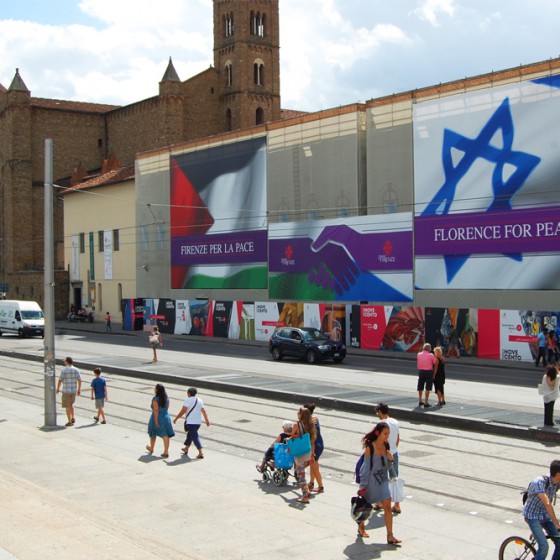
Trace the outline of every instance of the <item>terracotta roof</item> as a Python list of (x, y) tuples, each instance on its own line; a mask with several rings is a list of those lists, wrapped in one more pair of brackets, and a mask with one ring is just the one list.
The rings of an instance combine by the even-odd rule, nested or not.
[(118, 108), (120, 106), (113, 105), (74, 101), (51, 99), (32, 97), (30, 103), (34, 106), (46, 108), (76, 111), (84, 112), (105, 113)]
[(281, 119), (288, 119), (300, 116), (307, 114), (307, 112), (295, 110), (285, 109), (281, 109)]
[(129, 166), (109, 171), (106, 173), (92, 177), (86, 177), (85, 180), (70, 188), (63, 190), (60, 194), (65, 195), (76, 191), (80, 191), (98, 187), (105, 186), (122, 182), (135, 178), (135, 166)]

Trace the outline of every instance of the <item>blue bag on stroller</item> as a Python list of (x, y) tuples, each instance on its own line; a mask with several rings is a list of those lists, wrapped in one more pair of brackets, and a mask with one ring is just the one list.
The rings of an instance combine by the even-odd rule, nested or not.
[(289, 469), (293, 467), (294, 461), (293, 456), (288, 452), (288, 448), (287, 444), (275, 443), (274, 446), (274, 464), (276, 468), (285, 469)]

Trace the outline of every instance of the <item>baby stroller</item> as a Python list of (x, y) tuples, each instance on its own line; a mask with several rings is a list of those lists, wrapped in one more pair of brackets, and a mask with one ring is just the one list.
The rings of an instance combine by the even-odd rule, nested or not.
[(274, 460), (265, 462), (261, 472), (263, 482), (267, 482), (272, 481), (273, 484), (278, 487), (284, 484), (291, 475), (295, 478), (295, 474), (291, 473), (290, 470), (294, 464), (293, 456), (287, 451), (288, 447), (286, 444), (278, 443), (274, 443)]

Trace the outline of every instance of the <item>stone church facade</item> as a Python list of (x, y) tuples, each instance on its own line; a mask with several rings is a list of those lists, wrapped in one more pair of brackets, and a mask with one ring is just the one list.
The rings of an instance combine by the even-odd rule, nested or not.
[[(138, 153), (279, 120), (283, 117), (280, 105), (279, 24), (278, 0), (214, 0), (214, 65), (185, 81), (180, 80), (171, 59), (159, 85), (158, 95), (123, 107), (100, 104), (33, 97), (18, 69), (9, 87), (0, 86), (0, 289), (9, 299), (43, 300), (44, 140), (52, 137), (54, 146), (53, 172), (55, 185), (68, 187), (88, 177), (122, 166), (131, 166)], [(64, 267), (64, 246), (62, 200), (55, 196), (55, 298), (58, 316), (63, 316), (68, 310), (68, 275)]]

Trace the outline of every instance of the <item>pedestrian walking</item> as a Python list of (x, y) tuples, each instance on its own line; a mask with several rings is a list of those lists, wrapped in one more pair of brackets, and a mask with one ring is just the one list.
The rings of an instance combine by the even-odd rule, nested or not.
[[(315, 403), (308, 403), (303, 406), (309, 410), (312, 416), (312, 421), (316, 430), (316, 437), (313, 452), (313, 460), (310, 464), (310, 474), (308, 488), (309, 492), (314, 492), (318, 494), (324, 492), (323, 480), (320, 472), (319, 461), (324, 449), (324, 444), (321, 432), (321, 427), (318, 418), (313, 414), (316, 406)], [(317, 482), (317, 488), (315, 488), (315, 482)]]
[(106, 318), (105, 316), (106, 326), (106, 332), (112, 332), (111, 317), (109, 312), (106, 312)]
[(97, 414), (93, 417), (96, 423), (101, 419), (101, 424), (106, 424), (106, 419), (104, 411), (104, 404), (108, 397), (106, 380), (101, 377), (101, 368), (94, 368), (94, 378), (91, 383), (91, 399), (95, 401), (95, 406), (97, 410)]
[(551, 329), (548, 334), (547, 339), (547, 359), (549, 364), (556, 364), (558, 361), (558, 357), (559, 351), (555, 334), (554, 330)]
[(434, 355), (436, 359), (435, 371), (434, 376), (434, 389), (437, 395), (438, 399), (438, 405), (441, 406), (446, 405), (444, 392), (445, 376), (445, 359), (443, 356), (443, 349), (440, 347), (435, 347), (434, 350)]
[(64, 366), (61, 371), (57, 386), (56, 393), (57, 395), (59, 393), (62, 385), (62, 407), (65, 409), (68, 421), (65, 425), (69, 427), (75, 424), (75, 410), (74, 405), (76, 397), (80, 395), (82, 382), (80, 372), (73, 364), (73, 359), (70, 357), (65, 357)]
[(296, 500), (300, 503), (309, 504), (309, 500), (310, 494), (308, 485), (306, 479), (306, 468), (310, 465), (313, 460), (313, 449), (316, 438), (316, 430), (312, 420), (311, 412), (307, 408), (301, 407), (297, 414), (297, 421), (292, 428), (291, 440), (308, 433), (311, 441), (311, 451), (299, 456), (294, 456), (294, 466), (297, 483), (302, 492), (302, 496)]
[(544, 328), (542, 328), (537, 337), (538, 352), (535, 363), (535, 367), (539, 367), (542, 358), (543, 367), (547, 365), (546, 354), (546, 339), (547, 339)]
[[(436, 362), (436, 358), (431, 352), (431, 344), (425, 343), (422, 351), (418, 353), (417, 357), (418, 381), (417, 387), (419, 398), (419, 406), (430, 407), (429, 400), (429, 395), (433, 385), (434, 373)], [(423, 403), (422, 401), (422, 393), (425, 389), (425, 398)]]
[(150, 440), (150, 444), (146, 446), (146, 450), (151, 454), (153, 453), (157, 437), (162, 437), (164, 445), (164, 450), (160, 457), (167, 458), (169, 455), (169, 446), (170, 438), (175, 436), (175, 434), (168, 411), (170, 403), (166, 390), (162, 384), (156, 384), (154, 391), (155, 396), (152, 398), (151, 405), (152, 412), (148, 424), (148, 432)]
[[(535, 478), (529, 485), (527, 491), (527, 498), (523, 508), (523, 516), (537, 542), (537, 554), (534, 560), (545, 560), (547, 556), (549, 547), (547, 536), (554, 537), (560, 537), (560, 526), (553, 507), (560, 482), (560, 460), (555, 460), (550, 463), (549, 476), (544, 475)], [(560, 539), (553, 538), (555, 549), (552, 559), (560, 560)]]
[(550, 364), (546, 367), (542, 382), (542, 393), (544, 405), (544, 426), (554, 426), (555, 424), (553, 416), (555, 402), (558, 398), (560, 393), (560, 378), (558, 375), (558, 368), (554, 365)]
[(153, 352), (153, 363), (157, 363), (157, 349), (158, 345), (162, 348), (162, 337), (157, 326), (154, 326), (151, 331), (149, 337), (149, 342), (152, 348)]
[[(393, 458), (393, 462), (391, 466), (389, 474), (390, 478), (397, 478), (399, 475), (399, 460), (398, 447), (400, 443), (400, 428), (397, 420), (390, 416), (389, 411), (389, 406), (385, 403), (379, 403), (376, 408), (376, 412), (380, 421), (384, 422), (388, 425), (390, 430), (388, 442), (389, 444), (389, 450)], [(399, 514), (401, 513), (400, 503), (397, 500), (392, 507), (392, 512)]]
[(203, 448), (198, 433), (200, 427), (202, 423), (203, 416), (207, 427), (209, 427), (210, 423), (202, 400), (197, 397), (197, 389), (192, 387), (187, 390), (187, 397), (183, 404), (182, 408), (173, 421), (174, 425), (186, 412), (185, 423), (185, 430), (187, 434), (182, 450), (184, 455), (188, 455), (189, 448), (193, 443), (198, 451), (197, 459), (204, 459)]
[[(389, 425), (385, 422), (380, 422), (368, 433), (362, 439), (362, 446), (365, 450), (364, 457), (360, 470), (360, 483), (358, 495), (364, 497), (369, 504), (381, 503), (384, 513), (384, 518), (387, 534), (387, 543), (394, 545), (402, 543), (393, 535), (393, 513), (391, 509), (391, 499), (388, 472), (393, 457), (389, 450), (390, 446), (388, 442), (390, 431)], [(358, 533), (360, 537), (365, 538), (370, 537), (365, 528), (365, 522), (358, 523)]]

